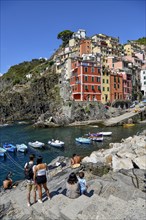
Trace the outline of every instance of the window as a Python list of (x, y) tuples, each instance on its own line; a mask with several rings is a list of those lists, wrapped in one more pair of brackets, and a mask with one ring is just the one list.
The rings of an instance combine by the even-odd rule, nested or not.
[(88, 86), (86, 84), (84, 88), (86, 89), (84, 90), (88, 90)]
[(101, 87), (100, 86), (97, 87), (99, 92), (100, 90), (101, 92)]
[(144, 79), (146, 79), (146, 76), (144, 76)]
[(100, 82), (100, 77), (97, 77), (97, 82)]
[(92, 77), (92, 82), (94, 82), (94, 77)]
[(105, 88), (103, 86), (103, 91), (105, 91)]
[(114, 84), (114, 88), (116, 89), (116, 84)]
[(118, 83), (120, 83), (120, 78), (118, 78)]
[(95, 68), (93, 66), (91, 69), (91, 72), (95, 72)]
[(108, 83), (108, 79), (107, 78), (106, 83)]
[(114, 76), (114, 82), (116, 82), (116, 76)]
[(85, 76), (84, 78), (87, 83), (88, 80), (88, 76)]
[(116, 99), (116, 92), (114, 95), (114, 99)]
[(105, 79), (103, 79), (103, 83), (105, 83)]
[(100, 73), (100, 69), (98, 67), (98, 73)]
[(146, 72), (144, 71), (143, 72), (144, 75)]
[(146, 81), (144, 81), (144, 85), (146, 85)]
[(118, 88), (120, 88), (120, 85), (118, 83)]
[(107, 91), (109, 91), (109, 87), (107, 87)]
[(88, 72), (88, 67), (84, 67), (84, 71), (87, 72)]
[(94, 90), (94, 86), (92, 86), (92, 90)]

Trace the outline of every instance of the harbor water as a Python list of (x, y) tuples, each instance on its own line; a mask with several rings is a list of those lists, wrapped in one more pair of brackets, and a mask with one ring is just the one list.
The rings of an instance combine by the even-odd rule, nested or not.
[[(10, 170), (13, 173), (12, 178), (15, 181), (19, 180), (24, 179), (24, 173), (23, 168), (25, 164), (29, 159), (29, 154), (34, 153), (36, 157), (40, 155), (43, 156), (43, 162), (49, 163), (58, 156), (71, 157), (74, 152), (82, 156), (89, 156), (92, 152), (102, 148), (109, 148), (109, 143), (120, 142), (122, 138), (126, 138), (130, 136), (136, 135), (146, 128), (146, 124), (138, 124), (132, 127), (126, 128), (121, 127), (123, 126), (115, 127), (91, 126), (70, 127), (52, 128), (35, 128), (31, 126), (33, 125), (27, 124), (15, 124), (4, 127), (0, 127), (0, 148), (5, 143), (10, 143), (15, 145), (25, 143), (28, 147), (28, 151), (26, 154), (20, 152), (12, 153), (7, 153), (6, 158), (0, 157), (0, 185), (2, 185), (2, 181)], [(92, 142), (92, 144), (82, 144), (76, 143), (75, 138), (77, 137), (81, 137), (90, 132), (93, 133), (100, 132), (103, 131), (112, 131), (112, 136), (104, 137), (103, 142)], [(52, 147), (48, 145), (48, 141), (54, 139), (58, 139), (65, 142), (64, 148), (58, 148)], [(28, 142), (33, 142), (36, 141), (40, 141), (46, 144), (44, 149), (35, 149), (29, 146), (28, 145)]]

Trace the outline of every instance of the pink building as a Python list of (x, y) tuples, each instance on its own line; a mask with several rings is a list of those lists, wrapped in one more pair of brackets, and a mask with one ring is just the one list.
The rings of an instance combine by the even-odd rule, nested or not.
[(128, 60), (123, 60), (119, 58), (112, 57), (108, 57), (108, 64), (110, 69), (117, 72), (117, 73), (121, 73), (123, 78), (123, 98), (124, 100), (129, 99), (133, 98), (132, 97), (132, 71), (133, 70), (129, 69), (129, 60), (127, 59)]

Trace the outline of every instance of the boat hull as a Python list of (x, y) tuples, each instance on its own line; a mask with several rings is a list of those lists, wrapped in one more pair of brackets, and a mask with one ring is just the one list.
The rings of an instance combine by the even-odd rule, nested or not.
[(13, 152), (17, 151), (16, 150), (16, 146), (15, 146), (11, 144), (4, 144), (3, 147), (6, 151)]
[(81, 138), (76, 138), (75, 140), (80, 143), (83, 144), (90, 144), (91, 143), (91, 139)]
[(36, 148), (43, 148), (45, 144), (41, 142), (35, 141), (37, 142), (30, 142), (28, 143), (31, 147)]
[(124, 126), (126, 128), (135, 126), (135, 124), (123, 124), (123, 128)]

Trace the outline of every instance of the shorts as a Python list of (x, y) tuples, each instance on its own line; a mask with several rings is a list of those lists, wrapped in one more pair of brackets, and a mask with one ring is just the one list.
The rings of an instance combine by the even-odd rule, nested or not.
[(27, 189), (29, 192), (32, 191), (36, 191), (36, 185), (34, 183), (30, 182), (28, 182), (27, 185)]
[(47, 180), (46, 175), (42, 175), (44, 176), (37, 176), (36, 179), (36, 183), (39, 184), (43, 184), (47, 182)]

